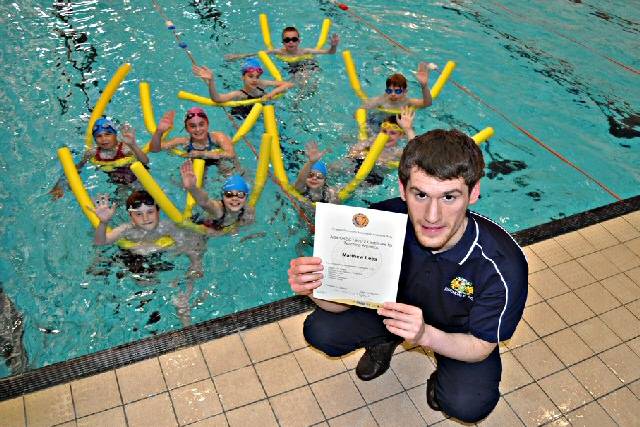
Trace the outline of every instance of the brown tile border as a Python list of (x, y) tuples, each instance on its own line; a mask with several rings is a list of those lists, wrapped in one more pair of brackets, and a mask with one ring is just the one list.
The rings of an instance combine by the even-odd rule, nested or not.
[[(313, 305), (307, 298), (291, 297), (285, 299), (233, 314), (203, 322), (177, 331), (169, 332), (102, 351), (30, 371), (20, 375), (0, 379), (0, 401), (56, 385), (121, 367), (185, 347), (199, 344), (237, 332), (283, 319), (311, 309)], [(514, 233), (513, 236), (520, 245), (525, 246), (632, 212), (640, 210), (640, 196), (635, 196), (630, 198)]]

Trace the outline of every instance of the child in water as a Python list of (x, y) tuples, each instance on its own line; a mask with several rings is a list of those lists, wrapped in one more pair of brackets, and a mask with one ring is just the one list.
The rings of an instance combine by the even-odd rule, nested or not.
[[(380, 127), (380, 131), (389, 137), (382, 152), (376, 161), (376, 165), (384, 166), (391, 162), (399, 162), (403, 149), (399, 146), (399, 142), (405, 135), (407, 140), (411, 140), (416, 136), (412, 126), (416, 111), (405, 105), (401, 110), (401, 114), (388, 116), (382, 123)], [(352, 147), (349, 152), (349, 157), (355, 159), (364, 159), (368, 153), (376, 138), (371, 138), (359, 142)]]
[[(112, 121), (106, 118), (100, 118), (95, 121), (92, 131), (95, 145), (84, 153), (82, 159), (75, 165), (79, 173), (88, 160), (92, 162), (109, 176), (109, 181), (113, 183), (126, 186), (137, 180), (135, 174), (129, 169), (129, 165), (137, 160), (147, 165), (149, 161), (147, 156), (136, 144), (135, 130), (126, 123), (120, 127), (121, 135), (121, 141), (117, 138), (118, 132)], [(53, 198), (57, 199), (63, 196), (65, 179), (61, 177), (50, 192)]]
[(116, 203), (110, 203), (109, 196), (105, 194), (98, 195), (95, 201), (95, 213), (100, 221), (94, 232), (94, 243), (99, 246), (112, 244), (121, 239), (126, 239), (134, 244), (126, 249), (136, 258), (144, 259), (155, 254), (169, 249), (173, 249), (188, 256), (191, 262), (189, 274), (202, 275), (202, 250), (197, 250), (201, 245), (197, 244), (200, 237), (195, 235), (187, 230), (178, 228), (172, 221), (160, 220), (159, 207), (147, 191), (135, 191), (127, 198), (126, 207), (131, 221), (124, 223), (110, 230), (107, 230), (108, 223), (116, 212)]
[[(259, 78), (263, 73), (260, 62), (254, 58), (250, 58), (245, 61), (241, 68), (243, 84), (243, 88), (241, 89), (222, 94), (217, 91), (212, 71), (205, 66), (194, 65), (192, 69), (194, 74), (207, 82), (210, 96), (213, 101), (219, 103), (236, 100), (259, 99), (265, 101), (273, 99), (273, 97), (290, 89), (294, 84), (289, 82), (270, 80), (263, 80)], [(251, 105), (241, 107), (233, 107), (231, 113), (235, 115), (241, 115), (246, 116), (251, 109)], [(271, 86), (276, 88), (268, 93), (265, 88)]]
[(387, 78), (385, 93), (380, 96), (367, 99), (360, 107), (368, 110), (378, 108), (398, 110), (405, 106), (409, 106), (417, 108), (429, 107), (432, 103), (432, 97), (428, 85), (429, 75), (429, 71), (436, 68), (435, 64), (423, 62), (420, 62), (416, 74), (416, 78), (421, 86), (422, 98), (408, 98), (407, 80), (402, 74), (398, 73), (394, 74)]
[[(340, 40), (337, 34), (332, 35), (329, 49), (304, 48), (300, 47), (301, 40), (299, 31), (295, 27), (289, 26), (282, 31), (282, 47), (277, 49), (269, 50), (264, 51), (268, 54), (275, 54), (284, 57), (292, 58), (312, 54), (310, 55), (323, 54), (335, 54)], [(255, 53), (249, 53), (247, 54), (228, 54), (224, 56), (224, 59), (229, 60), (234, 60), (258, 55)]]
[(151, 138), (150, 151), (157, 152), (174, 148), (182, 148), (186, 152), (185, 157), (206, 159), (207, 165), (217, 165), (223, 174), (230, 174), (234, 168), (239, 166), (231, 139), (224, 133), (217, 131), (209, 131), (209, 120), (207, 115), (201, 107), (192, 107), (187, 111), (184, 121), (184, 127), (190, 137), (178, 137), (163, 141), (161, 140), (163, 133), (173, 127), (175, 111), (170, 111), (164, 114), (157, 126), (156, 131)]
[(320, 151), (316, 142), (309, 142), (306, 146), (306, 153), (308, 160), (304, 165), (300, 171), (294, 185), (296, 190), (312, 202), (322, 202), (339, 204), (340, 200), (337, 196), (337, 190), (328, 186), (326, 181), (328, 169), (326, 164), (320, 160), (326, 152), (326, 150)]
[(189, 160), (182, 165), (180, 170), (184, 188), (192, 194), (198, 205), (210, 214), (210, 217), (206, 219), (203, 223), (210, 230), (209, 234), (214, 235), (222, 234), (236, 226), (241, 226), (250, 224), (255, 221), (255, 211), (253, 207), (247, 206), (247, 201), (249, 194), (249, 187), (244, 178), (239, 175), (234, 175), (228, 178), (223, 184), (222, 189), (221, 199), (217, 200), (209, 198), (208, 194), (203, 189), (196, 187), (196, 177), (193, 168), (193, 163)]

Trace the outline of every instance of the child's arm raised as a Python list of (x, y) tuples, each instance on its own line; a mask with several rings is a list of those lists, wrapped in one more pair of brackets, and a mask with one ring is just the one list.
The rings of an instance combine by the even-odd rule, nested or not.
[(204, 66), (193, 65), (192, 70), (195, 76), (201, 78), (207, 83), (210, 97), (214, 102), (220, 103), (230, 101), (240, 96), (243, 93), (240, 91), (234, 91), (224, 94), (220, 94), (217, 90), (214, 79), (212, 71), (208, 68)]
[(149, 163), (148, 157), (136, 143), (136, 137), (135, 130), (127, 122), (121, 126), (121, 131), (122, 139), (124, 143), (129, 150), (133, 153), (137, 160), (146, 165)]

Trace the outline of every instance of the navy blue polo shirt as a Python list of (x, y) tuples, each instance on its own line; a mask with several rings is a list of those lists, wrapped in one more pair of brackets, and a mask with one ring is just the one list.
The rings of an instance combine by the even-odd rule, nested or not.
[[(408, 219), (397, 301), (420, 307), (426, 323), (449, 333), (468, 333), (487, 342), (498, 342), (511, 338), (523, 312), (527, 294), (528, 265), (522, 250), (506, 231), (490, 220), (471, 211), (467, 211), (467, 226), (461, 239), (449, 250), (435, 254), (420, 244), (416, 238), (412, 223)], [(374, 204), (370, 208), (408, 214), (407, 204), (398, 197)]]

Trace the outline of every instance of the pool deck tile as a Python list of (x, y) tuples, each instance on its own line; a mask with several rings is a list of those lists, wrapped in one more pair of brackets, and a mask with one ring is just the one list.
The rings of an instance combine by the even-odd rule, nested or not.
[(115, 372), (113, 371), (107, 371), (107, 372), (72, 382), (71, 387), (76, 413), (78, 418), (109, 409), (122, 405), (121, 399)]
[(121, 395), (124, 403), (128, 403), (155, 395), (166, 391), (167, 387), (163, 377), (158, 358), (153, 358), (120, 368), (115, 370), (117, 377)]
[(149, 398), (141, 400), (125, 405), (125, 411), (129, 427), (173, 427), (178, 426), (176, 417), (169, 394), (165, 392)]
[[(372, 382), (360, 382), (354, 371), (363, 349), (339, 358), (329, 358), (307, 345), (301, 332), (306, 312), (285, 319), (86, 378), (0, 403), (1, 426), (174, 426), (207, 427), (256, 425), (265, 426), (460, 426), (459, 422), (429, 408), (425, 402), (426, 380), (436, 366), (432, 353), (406, 343), (397, 347), (388, 372)], [(530, 261), (529, 296), (523, 318), (512, 338), (499, 346), (503, 360), (502, 395), (494, 412), (476, 425), (484, 427), (508, 425), (587, 426), (632, 425), (640, 418), (640, 247), (640, 213), (634, 213), (523, 248)]]
[(123, 407), (118, 407), (81, 418), (77, 419), (77, 427), (126, 427), (127, 425)]
[(25, 417), (24, 398), (21, 396), (10, 400), (0, 401), (0, 414), (4, 424), (8, 427), (25, 427), (26, 423)]

